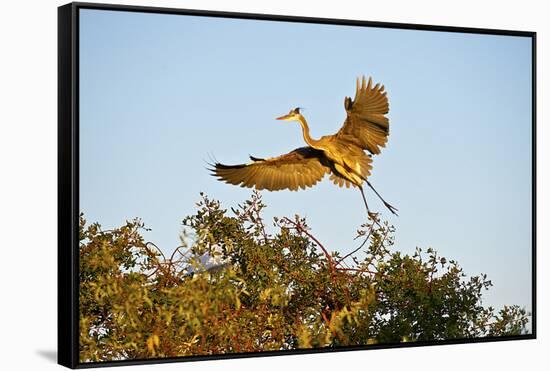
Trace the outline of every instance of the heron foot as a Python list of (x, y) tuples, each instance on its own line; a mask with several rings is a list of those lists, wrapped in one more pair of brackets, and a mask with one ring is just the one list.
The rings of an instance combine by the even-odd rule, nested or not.
[(373, 219), (377, 219), (380, 213), (376, 212), (374, 212), (368, 211), (368, 216), (372, 218)]
[(384, 205), (389, 209), (391, 213), (397, 216), (398, 216), (397, 211), (399, 210), (388, 203), (386, 202), (384, 202)]

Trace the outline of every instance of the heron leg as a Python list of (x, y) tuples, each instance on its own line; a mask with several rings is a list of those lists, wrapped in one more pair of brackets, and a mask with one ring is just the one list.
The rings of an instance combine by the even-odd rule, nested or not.
[[(397, 209), (385, 201), (372, 185), (369, 181), (366, 180), (367, 185), (371, 188), (380, 199), (383, 203), (390, 211), (392, 213), (397, 216), (398, 214), (395, 212), (399, 210)], [(362, 189), (361, 192), (363, 193)], [(363, 197), (364, 199), (364, 196)]]
[(361, 193), (362, 197), (363, 200), (367, 211), (368, 216), (371, 217), (375, 216), (375, 213), (372, 213), (369, 208), (368, 205), (362, 186), (358, 186), (359, 189)]

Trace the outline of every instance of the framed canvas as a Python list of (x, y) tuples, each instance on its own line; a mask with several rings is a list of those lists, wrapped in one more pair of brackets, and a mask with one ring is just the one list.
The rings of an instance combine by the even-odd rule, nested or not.
[(58, 134), (59, 144), (58, 221), (58, 363), (73, 368), (242, 357), (527, 339), (536, 338), (536, 102), (536, 34), (531, 32), (208, 11), (79, 3), (59, 7)]

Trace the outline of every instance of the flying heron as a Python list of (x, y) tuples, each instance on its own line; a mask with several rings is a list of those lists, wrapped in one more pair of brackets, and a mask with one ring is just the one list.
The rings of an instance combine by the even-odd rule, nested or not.
[(372, 155), (380, 154), (380, 148), (385, 146), (389, 132), (389, 120), (385, 116), (389, 111), (388, 99), (383, 85), (377, 84), (373, 86), (371, 77), (367, 83), (364, 75), (361, 79), (357, 78), (355, 98), (345, 97), (344, 104), (347, 113), (347, 117), (342, 127), (336, 134), (324, 136), (316, 140), (310, 136), (308, 125), (299, 107), (293, 109), (287, 114), (277, 118), (277, 120), (296, 121), (301, 125), (304, 139), (308, 146), (302, 147), (277, 157), (263, 159), (250, 156), (251, 162), (246, 164), (228, 165), (217, 163), (210, 169), (217, 178), (230, 184), (262, 190), (276, 191), (286, 189), (293, 191), (313, 186), (327, 174), (336, 185), (349, 188), (350, 185), (359, 189), (368, 214), (371, 214), (362, 186), (363, 181), (371, 188), (389, 210), (396, 215), (397, 209), (385, 201), (367, 179), (372, 168)]

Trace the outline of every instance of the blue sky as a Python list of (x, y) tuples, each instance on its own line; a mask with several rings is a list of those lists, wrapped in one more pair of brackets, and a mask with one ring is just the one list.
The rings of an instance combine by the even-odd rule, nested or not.
[[(145, 235), (168, 252), (178, 245), (182, 218), (193, 212), (201, 190), (229, 207), (249, 197), (251, 191), (216, 181), (204, 168), (211, 155), (225, 164), (248, 162), (248, 154), (268, 158), (304, 145), (299, 124), (273, 120), (296, 106), (304, 107), (313, 138), (337, 132), (345, 119), (344, 96), (353, 96), (356, 77), (364, 74), (385, 85), (389, 96), (391, 132), (387, 146), (374, 160), (371, 182), (389, 202), (398, 208), (400, 217), (391, 216), (371, 192), (366, 192), (370, 205), (396, 226), (396, 248), (408, 254), (416, 247), (433, 247), (442, 255), (458, 261), (469, 275), (487, 273), (495, 286), (485, 293), (485, 305), (519, 304), (531, 308), (531, 40), (520, 37), (389, 29), (89, 10), (80, 10), (80, 202), (87, 219), (111, 228), (139, 216), (153, 230)], [(365, 211), (358, 190), (339, 189), (326, 179), (307, 191), (263, 192), (267, 217), (299, 214), (307, 217), (314, 234), (332, 250), (348, 251), (355, 247), (354, 231), (364, 221)]]

